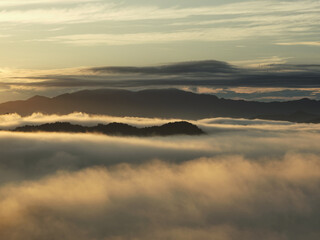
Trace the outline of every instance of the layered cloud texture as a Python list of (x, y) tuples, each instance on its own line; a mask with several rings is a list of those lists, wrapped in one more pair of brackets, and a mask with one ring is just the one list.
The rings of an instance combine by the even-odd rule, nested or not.
[(260, 61), (231, 63), (215, 60), (182, 62), (150, 66), (114, 66), (92, 67), (51, 70), (6, 70), (0, 71), (0, 76), (3, 80), (0, 84), (1, 97), (0, 102), (6, 99), (15, 100), (30, 97), (34, 95), (55, 96), (62, 93), (86, 89), (108, 88), (141, 89), (164, 88), (176, 88), (201, 93), (211, 93), (224, 98), (240, 99), (261, 101), (294, 100), (303, 98), (320, 99), (320, 64), (285, 64), (283, 59), (272, 58), (270, 59), (260, 59)]
[[(8, 240), (33, 239), (101, 240), (118, 239), (217, 239), (221, 240), (236, 239), (318, 239), (319, 234), (320, 166), (319, 150), (318, 146), (320, 126), (311, 124), (295, 124), (283, 122), (253, 121), (238, 119), (204, 119), (194, 123), (206, 131), (208, 135), (196, 137), (184, 136), (148, 138), (128, 138), (89, 134), (15, 133), (4, 131), (0, 132), (1, 173), (0, 198), (0, 237)], [(67, 121), (90, 125), (97, 122), (106, 123), (121, 119), (104, 116), (91, 116), (78, 113), (65, 116), (46, 116), (38, 114), (25, 118), (15, 115), (1, 116), (2, 120), (6, 119), (7, 123), (0, 127), (9, 129), (14, 126), (52, 121)], [(139, 126), (159, 124), (170, 120), (133, 118), (125, 118), (121, 121)]]
[(218, 59), (229, 61), (257, 60), (276, 56), (282, 58), (290, 58), (291, 63), (319, 63), (319, 39), (320, 5), (318, 0), (239, 0), (211, 1), (207, 0), (189, 1), (182, 1), (154, 0), (150, 1), (140, 0), (125, 0), (121, 1), (109, 0), (66, 0), (41, 0), (5, 0), (0, 2), (0, 42), (3, 47), (0, 62), (1, 67), (43, 68), (47, 69), (67, 67), (114, 65), (153, 64), (165, 62), (211, 59)]

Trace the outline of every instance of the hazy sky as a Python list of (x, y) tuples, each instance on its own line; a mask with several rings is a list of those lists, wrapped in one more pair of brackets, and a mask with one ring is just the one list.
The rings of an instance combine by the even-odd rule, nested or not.
[(320, 23), (320, 2), (316, 0), (282, 1), (276, 0), (261, 1), (227, 0), (179, 0), (175, 1), (163, 0), (124, 0), (120, 1), (102, 0), (1, 0), (0, 5), (0, 68), (49, 69), (86, 66), (131, 65), (150, 65), (184, 61), (213, 59), (241, 64), (266, 59), (271, 63), (319, 63), (320, 57), (319, 27)]

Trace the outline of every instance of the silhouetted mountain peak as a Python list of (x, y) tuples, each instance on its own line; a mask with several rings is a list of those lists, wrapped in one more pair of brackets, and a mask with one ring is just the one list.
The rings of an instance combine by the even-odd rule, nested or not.
[(38, 101), (49, 100), (50, 98), (44, 96), (38, 95), (36, 95), (28, 99), (26, 100), (28, 101)]

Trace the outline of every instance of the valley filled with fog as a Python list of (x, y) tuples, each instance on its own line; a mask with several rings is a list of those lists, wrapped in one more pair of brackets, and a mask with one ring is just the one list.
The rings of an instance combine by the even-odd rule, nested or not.
[(320, 218), (320, 147), (320, 125), (258, 120), (220, 118), (204, 119), (191, 122), (207, 133), (201, 136), (137, 137), (125, 137), (86, 133), (32, 133), (10, 132), (14, 128), (20, 126), (56, 122), (67, 122), (89, 126), (101, 123), (121, 122), (140, 127), (159, 125), (182, 119), (121, 118), (99, 115), (92, 115), (77, 113), (61, 116), (36, 114), (24, 118), (14, 113), (0, 116), (0, 211), (0, 238), (9, 240), (32, 239), (98, 240), (107, 239), (117, 240), (128, 239), (216, 239), (220, 240), (239, 239), (268, 239), (272, 240), (295, 239), (318, 239)]
[(0, 240), (320, 240), (320, 0), (314, 0), (100, 0), (0, 0)]

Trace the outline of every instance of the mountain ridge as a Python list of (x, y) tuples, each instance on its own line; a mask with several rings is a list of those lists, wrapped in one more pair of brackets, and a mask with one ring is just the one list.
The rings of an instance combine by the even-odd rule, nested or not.
[[(76, 92), (59, 95), (55, 97), (49, 98), (41, 96), (35, 96), (26, 100), (13, 101), (0, 104), (0, 114), (13, 113), (17, 113), (23, 116), (30, 115), (35, 112), (40, 112), (46, 114), (55, 114), (62, 115), (77, 112), (82, 112), (90, 114), (96, 114), (116, 116), (120, 116), (170, 118), (176, 118), (194, 120), (205, 118), (221, 117), (242, 118), (251, 119), (265, 116), (288, 115), (301, 111), (319, 118), (320, 116), (320, 101), (308, 99), (303, 99), (284, 102), (260, 102), (219, 98), (213, 95), (207, 94), (201, 94), (175, 89), (152, 89), (137, 91), (133, 91), (118, 89), (98, 89), (96, 90), (84, 90)], [(306, 123), (314, 119), (305, 119)]]
[(54, 132), (77, 133), (99, 133), (108, 135), (119, 136), (138, 136), (142, 137), (159, 136), (184, 135), (201, 135), (206, 133), (201, 129), (195, 125), (185, 121), (181, 121), (179, 122), (171, 122), (164, 124), (160, 126), (155, 126), (140, 128), (135, 127), (127, 124), (114, 122), (107, 124), (99, 124), (92, 127), (84, 126), (76, 124), (72, 124), (68, 122), (63, 122), (47, 123), (39, 125), (27, 125), (15, 128), (11, 131), (18, 132)]

